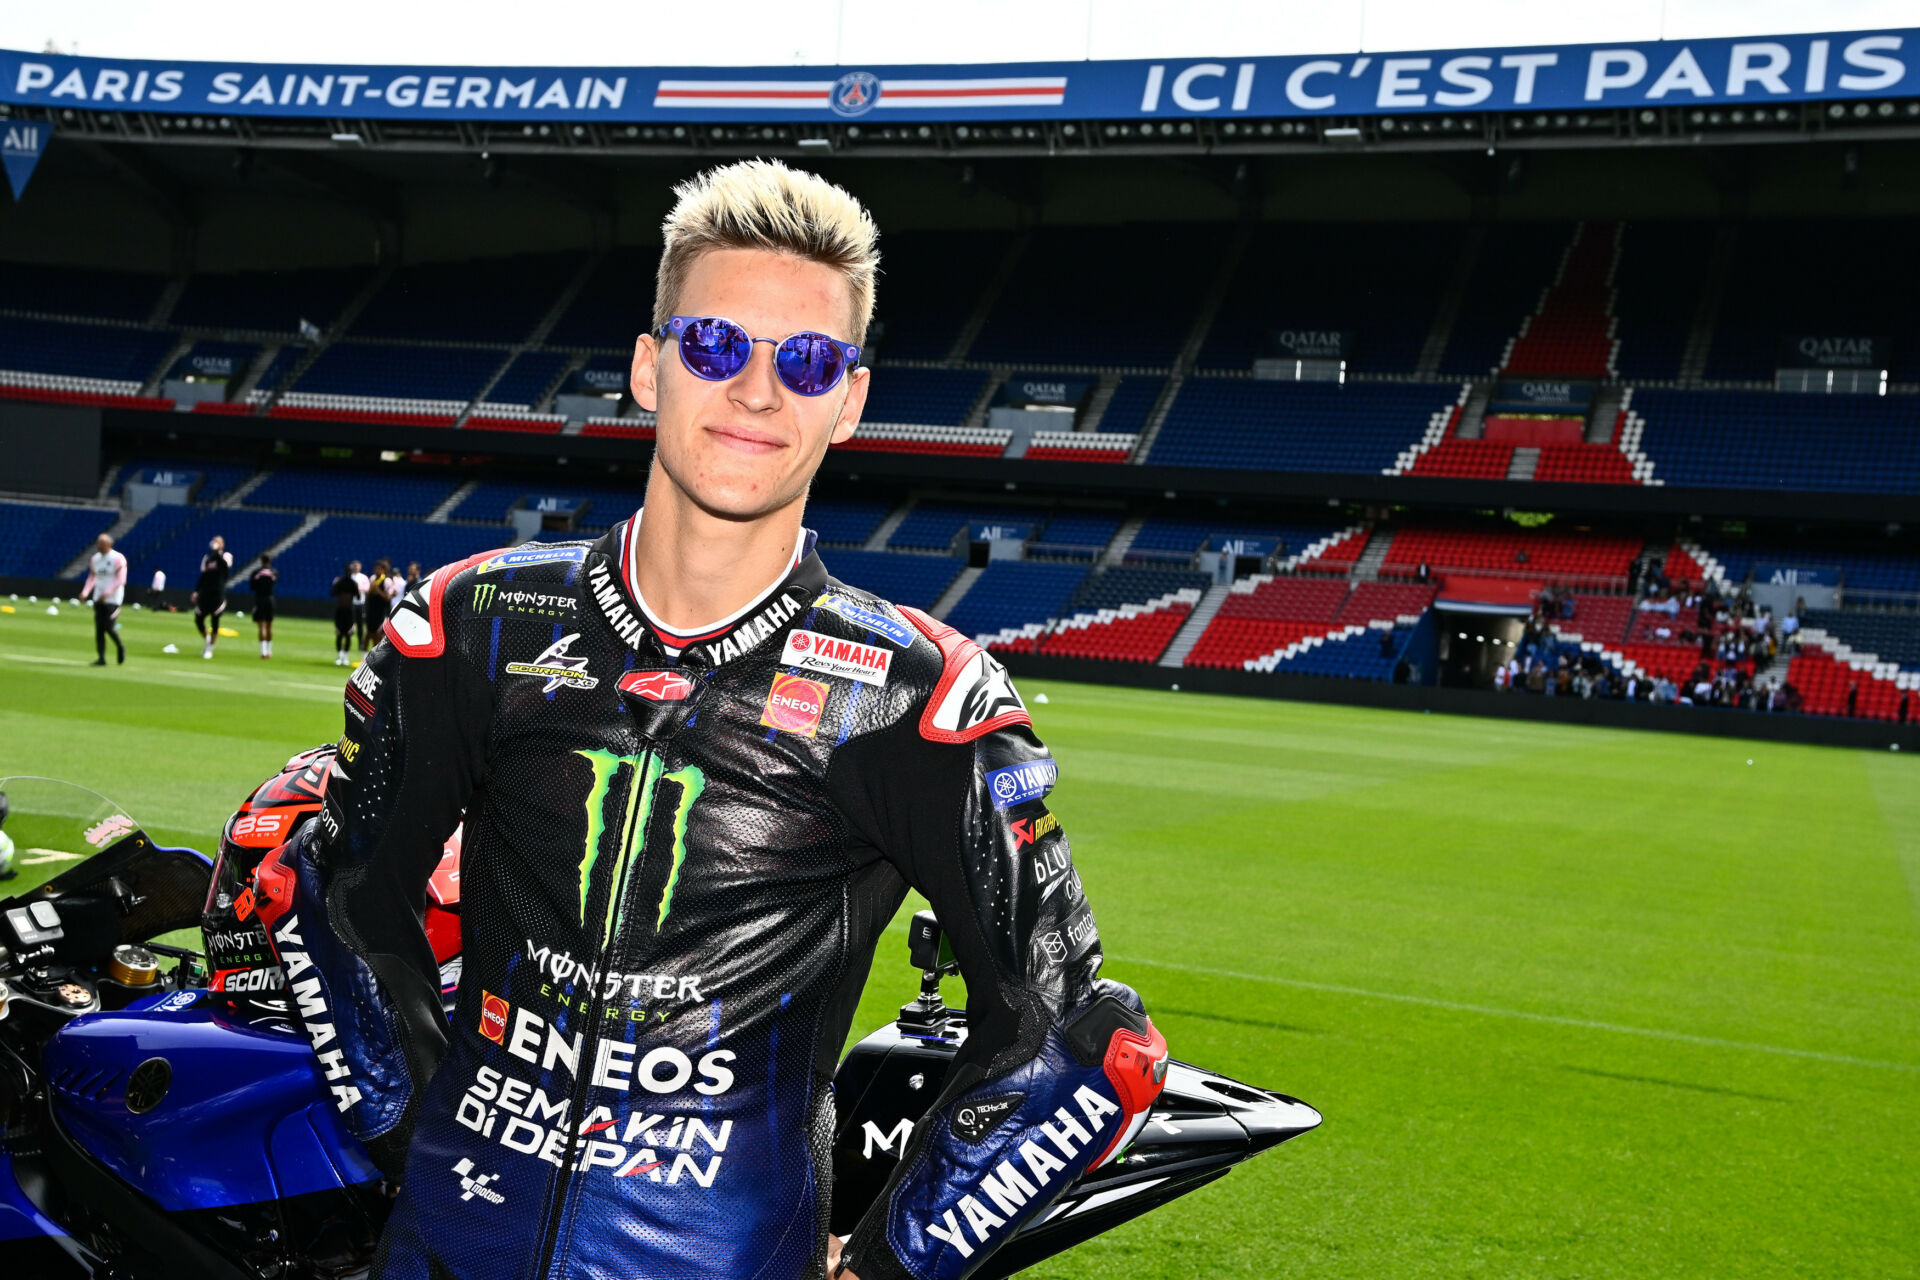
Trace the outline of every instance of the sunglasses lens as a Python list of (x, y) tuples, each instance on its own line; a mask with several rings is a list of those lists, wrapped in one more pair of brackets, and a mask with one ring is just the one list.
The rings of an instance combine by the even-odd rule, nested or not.
[(776, 350), (776, 368), (782, 382), (798, 394), (811, 396), (822, 394), (837, 384), (844, 370), (845, 362), (842, 347), (832, 339), (818, 333), (800, 333), (787, 338)]
[(677, 337), (684, 364), (697, 376), (709, 380), (723, 380), (733, 377), (748, 363), (752, 348), (751, 338), (738, 326), (726, 320), (705, 318), (690, 321)]

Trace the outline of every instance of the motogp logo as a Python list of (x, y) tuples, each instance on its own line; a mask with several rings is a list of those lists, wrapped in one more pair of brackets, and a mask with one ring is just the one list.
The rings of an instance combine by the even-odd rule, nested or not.
[(879, 78), (870, 72), (856, 71), (842, 76), (835, 84), (830, 95), (830, 106), (835, 113), (844, 117), (857, 117), (865, 114), (878, 104), (882, 91)]

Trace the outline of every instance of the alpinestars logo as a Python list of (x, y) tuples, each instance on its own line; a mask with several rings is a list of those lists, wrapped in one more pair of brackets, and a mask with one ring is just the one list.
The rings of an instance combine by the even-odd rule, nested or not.
[(1024, 704), (1015, 690), (1006, 669), (983, 650), (973, 654), (934, 712), (931, 722), (933, 728), (952, 733), (964, 733), (1005, 713), (1025, 711)]
[(587, 659), (583, 656), (571, 655), (568, 651), (570, 644), (580, 638), (577, 632), (562, 637), (551, 645), (532, 662), (510, 662), (504, 667), (507, 674), (540, 677), (547, 679), (541, 692), (550, 694), (562, 686), (580, 689), (593, 689), (599, 684), (598, 678), (586, 675)]
[(706, 787), (705, 773), (695, 765), (664, 773), (664, 763), (657, 755), (622, 756), (600, 749), (581, 749), (573, 753), (587, 760), (594, 776), (586, 802), (588, 824), (579, 875), (580, 922), (585, 925), (593, 874), (607, 830), (607, 808), (619, 776), (624, 772), (629, 780), (614, 828), (619, 834), (618, 852), (611, 878), (610, 898), (603, 931), (603, 945), (625, 918), (624, 878), (634, 848), (644, 844), (661, 782), (674, 784), (677, 794), (672, 821), (672, 850), (667, 878), (658, 907), (656, 932), (665, 925), (686, 853), (686, 835), (691, 811)]
[(500, 1174), (473, 1174), (475, 1166), (472, 1159), (464, 1157), (452, 1167), (460, 1181), (462, 1192), (460, 1199), (464, 1202), (478, 1197), (496, 1205), (504, 1203), (505, 1196), (491, 1188), (489, 1184), (499, 1181)]
[(690, 678), (675, 671), (658, 670), (642, 672), (628, 672), (620, 677), (617, 684), (621, 692), (657, 702), (674, 702), (683, 701), (692, 694), (694, 686)]

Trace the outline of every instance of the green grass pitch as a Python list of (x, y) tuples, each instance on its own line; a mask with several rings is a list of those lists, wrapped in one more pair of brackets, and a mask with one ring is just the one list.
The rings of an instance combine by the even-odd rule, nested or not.
[[(1869, 753), (1034, 682), (1036, 723), (1063, 765), (1054, 799), (1100, 921), (1110, 974), (1138, 987), (1178, 1057), (1305, 1098), (1327, 1123), (1210, 1187), (1029, 1273), (1047, 1277), (1889, 1277), (1920, 1275), (1920, 761)], [(339, 679), (322, 624), (283, 619), (273, 661), (259, 660), (248, 621), (205, 663), (187, 616), (127, 613), (128, 665), (92, 670), (89, 615), (64, 604), (57, 619), (22, 600), (0, 616), (0, 772), (64, 776), (116, 796), (159, 837), (208, 845), (235, 801), (291, 753), (340, 733)], [(884, 940), (856, 1029), (876, 1027), (916, 988), (897, 935)]]

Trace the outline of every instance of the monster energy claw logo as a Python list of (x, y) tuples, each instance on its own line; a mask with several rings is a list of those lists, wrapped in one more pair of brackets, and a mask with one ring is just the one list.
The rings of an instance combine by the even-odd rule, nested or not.
[(657, 933), (667, 920), (686, 853), (686, 834), (691, 810), (707, 786), (704, 772), (694, 765), (663, 773), (664, 762), (655, 755), (623, 756), (602, 749), (576, 750), (593, 769), (593, 783), (586, 801), (587, 830), (579, 877), (580, 921), (585, 926), (593, 873), (606, 831), (606, 806), (623, 767), (629, 776), (624, 802), (620, 808), (619, 854), (611, 878), (610, 900), (603, 930), (603, 946), (624, 920), (623, 881), (635, 844), (644, 845), (660, 782), (674, 783), (678, 790), (672, 821), (672, 856), (658, 908), (655, 928)]

